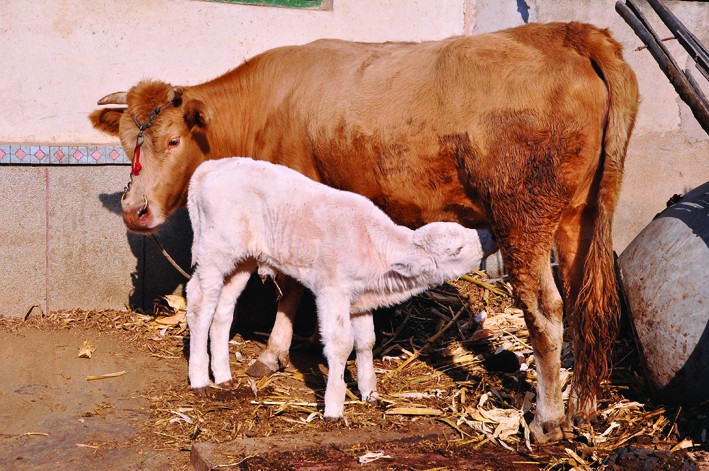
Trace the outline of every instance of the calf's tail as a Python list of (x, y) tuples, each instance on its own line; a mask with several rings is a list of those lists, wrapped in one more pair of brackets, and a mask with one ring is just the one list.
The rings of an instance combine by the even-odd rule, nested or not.
[(197, 251), (194, 249), (199, 246), (198, 243), (201, 237), (201, 230), (203, 218), (202, 207), (200, 201), (201, 185), (204, 173), (203, 169), (201, 170), (199, 166), (191, 178), (188, 191), (187, 200), (187, 207), (189, 216), (193, 231), (192, 258), (192, 269), (197, 263)]

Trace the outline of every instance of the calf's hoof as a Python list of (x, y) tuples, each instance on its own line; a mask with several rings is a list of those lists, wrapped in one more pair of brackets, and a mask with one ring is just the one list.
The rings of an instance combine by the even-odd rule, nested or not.
[(201, 396), (207, 396), (208, 394), (208, 386), (203, 386), (205, 387), (191, 388), (193, 393), (196, 395)]
[(530, 432), (536, 444), (545, 444), (559, 441), (565, 438), (565, 435), (559, 423), (554, 421), (540, 423), (535, 419), (529, 424)]
[(216, 385), (223, 389), (228, 390), (229, 390), (233, 389), (234, 385), (234, 384), (233, 380), (228, 380), (221, 383), (219, 383)]
[(379, 403), (379, 396), (377, 392), (375, 392), (377, 391), (373, 392), (368, 395), (363, 395), (363, 401), (376, 407)]
[(330, 423), (334, 423), (339, 421), (344, 417), (325, 416), (324, 415), (323, 420), (326, 422)]

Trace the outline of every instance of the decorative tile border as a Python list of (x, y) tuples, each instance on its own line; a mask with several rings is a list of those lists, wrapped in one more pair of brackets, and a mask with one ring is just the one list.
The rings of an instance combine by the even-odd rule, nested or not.
[(0, 144), (0, 165), (6, 164), (15, 165), (129, 165), (130, 161), (120, 145), (109, 146), (65, 146), (18, 144)]

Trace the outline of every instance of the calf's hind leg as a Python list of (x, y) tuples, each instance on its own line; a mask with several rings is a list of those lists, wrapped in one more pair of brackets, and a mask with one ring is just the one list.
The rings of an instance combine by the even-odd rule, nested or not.
[(357, 375), (358, 387), (363, 401), (375, 403), (378, 401), (378, 396), (376, 384), (376, 376), (373, 365), (373, 348), (376, 338), (374, 330), (373, 316), (371, 311), (351, 314), (351, 320), (354, 338), (354, 346), (356, 353)]
[(344, 402), (346, 391), (344, 376), (347, 360), (352, 350), (354, 342), (352, 324), (350, 320), (350, 306), (349, 297), (335, 289), (327, 289), (315, 294), (321, 338), (324, 346), (324, 352), (328, 365), (328, 376), (325, 394), (325, 403), (324, 418), (328, 421), (344, 417)]

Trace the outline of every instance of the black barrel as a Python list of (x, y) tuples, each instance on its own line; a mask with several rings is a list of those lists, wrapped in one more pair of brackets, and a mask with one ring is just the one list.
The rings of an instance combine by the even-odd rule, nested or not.
[(662, 212), (635, 238), (618, 259), (623, 289), (649, 385), (655, 394), (664, 402), (671, 403), (693, 404), (709, 399), (709, 181), (687, 194), (679, 201)]

